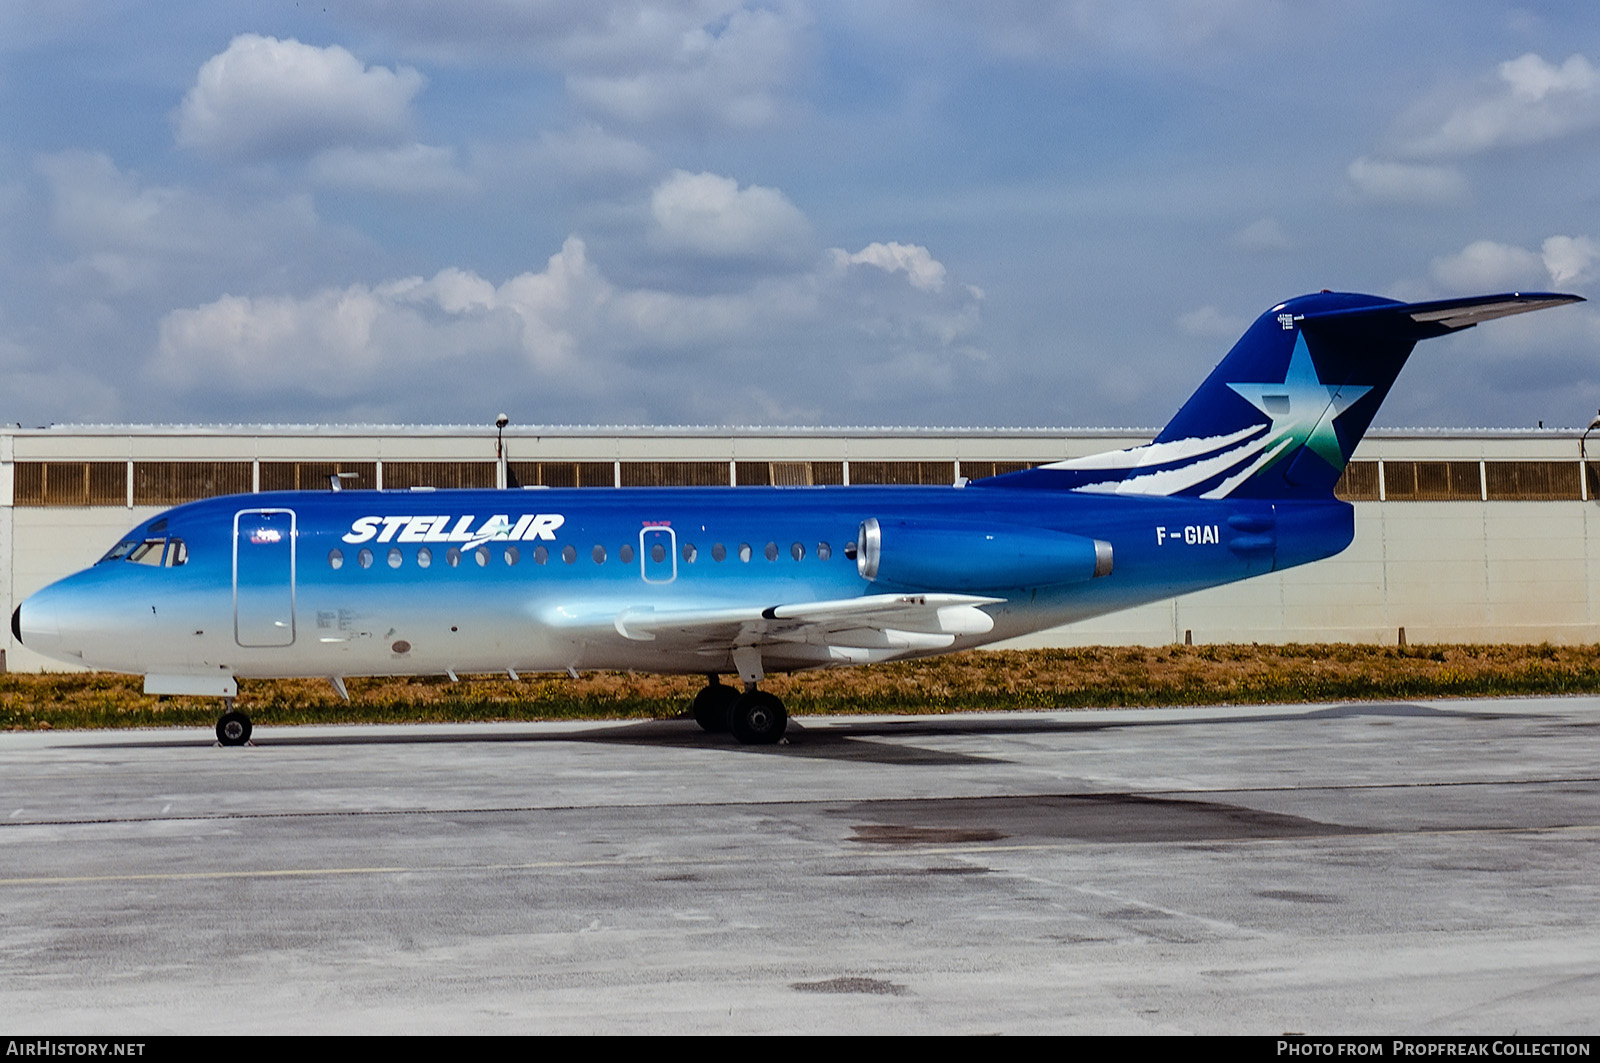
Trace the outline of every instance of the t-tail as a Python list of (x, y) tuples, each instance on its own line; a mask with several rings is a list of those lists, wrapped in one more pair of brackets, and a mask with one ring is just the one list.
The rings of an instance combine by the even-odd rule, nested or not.
[(997, 486), (1054, 488), (1123, 495), (1315, 500), (1329, 498), (1355, 447), (1367, 429), (1416, 343), (1497, 318), (1584, 300), (1577, 295), (1552, 293), (1512, 293), (1408, 304), (1369, 295), (1325, 292), (1291, 299), (1260, 316), (1150, 445), (1060, 462), (980, 482)]

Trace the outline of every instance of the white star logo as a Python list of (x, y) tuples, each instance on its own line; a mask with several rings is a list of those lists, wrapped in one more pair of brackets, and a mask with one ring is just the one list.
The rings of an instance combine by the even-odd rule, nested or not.
[(1370, 390), (1369, 386), (1327, 386), (1317, 375), (1302, 332), (1297, 337), (1283, 383), (1257, 383), (1229, 384), (1230, 388), (1271, 419), (1271, 438), (1288, 438), (1296, 444), (1302, 444), (1323, 458), (1336, 470), (1346, 463), (1334, 429), (1334, 421)]

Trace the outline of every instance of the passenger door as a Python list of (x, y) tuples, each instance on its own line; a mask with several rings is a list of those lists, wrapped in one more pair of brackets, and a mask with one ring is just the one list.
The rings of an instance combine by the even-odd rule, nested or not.
[(296, 514), (291, 509), (242, 509), (234, 517), (233, 574), (234, 611), (236, 642), (243, 647), (281, 647), (293, 644), (294, 636)]

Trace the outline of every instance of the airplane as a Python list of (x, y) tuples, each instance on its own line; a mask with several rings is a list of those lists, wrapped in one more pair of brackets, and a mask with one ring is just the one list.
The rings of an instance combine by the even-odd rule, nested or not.
[(948, 486), (877, 486), (337, 491), (274, 492), (211, 498), (175, 507), (129, 531), (97, 564), (33, 593), (12, 614), (12, 632), (23, 645), (73, 666), (143, 675), (146, 693), (222, 698), (217, 741), (232, 746), (249, 742), (253, 724), (236, 706), (239, 678), (324, 677), (347, 699), (346, 677), (619, 669), (707, 676), (690, 709), (701, 727), (753, 745), (779, 742), (789, 719), (781, 700), (758, 685), (770, 673), (913, 658), (968, 649), (1090, 617), (1327, 558), (1354, 541), (1353, 507), (1333, 494), (1342, 470), (1417, 342), (1511, 315), (1584, 300), (1568, 293), (1509, 293), (1408, 304), (1370, 295), (1322, 291), (1277, 304), (1256, 320), (1152, 443)]

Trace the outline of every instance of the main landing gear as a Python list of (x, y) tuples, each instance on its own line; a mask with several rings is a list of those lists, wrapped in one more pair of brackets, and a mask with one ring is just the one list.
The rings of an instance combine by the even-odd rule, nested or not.
[(744, 691), (720, 683), (716, 675), (710, 675), (708, 684), (695, 696), (691, 711), (697, 723), (705, 730), (712, 733), (729, 732), (742, 744), (775, 744), (782, 738), (787, 726), (787, 713), (781, 700), (771, 693), (759, 690), (754, 682), (747, 682)]
[(252, 725), (247, 715), (235, 709), (233, 698), (223, 698), (224, 711), (216, 724), (216, 735), (219, 743), (224, 746), (242, 746), (248, 743), (252, 732)]

